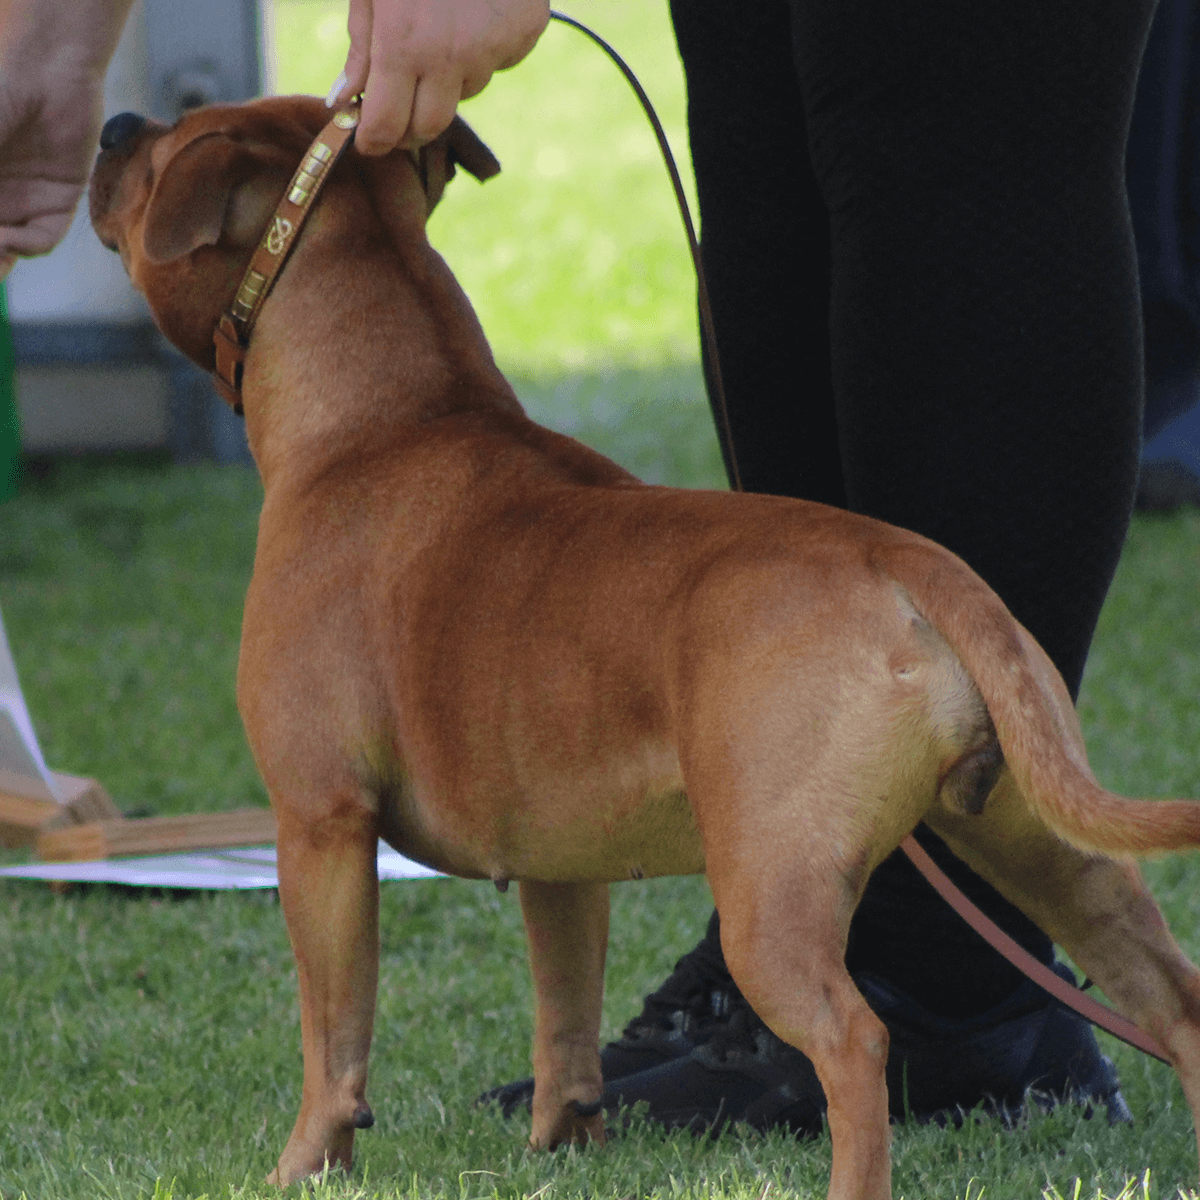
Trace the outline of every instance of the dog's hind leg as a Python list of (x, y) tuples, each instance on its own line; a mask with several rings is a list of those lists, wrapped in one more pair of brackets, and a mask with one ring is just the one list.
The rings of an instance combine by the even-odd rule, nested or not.
[(873, 865), (905, 831), (892, 826), (909, 822), (895, 812), (870, 756), (823, 756), (810, 746), (817, 768), (806, 774), (761, 769), (771, 757), (750, 755), (730, 773), (711, 760), (703, 778), (709, 787), (722, 779), (723, 803), (705, 803), (708, 787), (698, 789), (709, 879), (720, 918), (722, 947), (731, 975), (752, 1007), (775, 1034), (804, 1053), (812, 1063), (825, 1094), (833, 1155), (829, 1200), (887, 1200), (890, 1196), (890, 1136), (886, 1068), (889, 1041), (886, 1027), (869, 1008), (846, 970), (844, 959), (850, 922)]
[(302, 1103), (296, 1124), (270, 1181), (283, 1185), (321, 1170), (326, 1162), (349, 1169), (355, 1130), (374, 1123), (365, 1095), (378, 977), (378, 923), (377, 840), (374, 816), (353, 799), (341, 804), (322, 804), (320, 818), (308, 811), (298, 818), (290, 806), (276, 806), (278, 821), (277, 858), (280, 896), (297, 964), (304, 1066)]
[(603, 883), (554, 884), (522, 880), (520, 895), (528, 942), (535, 997), (535, 1025), (533, 1055), (535, 1086), (530, 1144), (536, 1148), (550, 1148), (566, 1142), (592, 1140), (604, 1143), (604, 1129), (600, 1106), (602, 1083), (599, 1055), (599, 1034), (609, 911), (608, 885)]
[[(732, 976), (756, 1012), (775, 1033), (810, 1058), (825, 1094), (833, 1153), (829, 1200), (887, 1200), (891, 1193), (886, 1028), (867, 1005), (846, 970), (844, 959), (850, 922), (871, 872), (915, 826), (935, 796), (941, 751), (938, 731), (925, 715), (931, 653), (913, 637), (889, 660), (891, 632), (885, 627), (878, 651), (844, 658), (836, 638), (808, 645), (801, 672), (787, 646), (745, 655), (748, 670), (695, 689), (680, 755), (684, 781), (704, 840), (707, 874), (721, 920), (721, 944)], [(911, 625), (900, 608), (895, 623), (904, 637)]]
[(1135, 863), (1079, 851), (1050, 831), (1028, 808), (1007, 772), (978, 817), (931, 813), (928, 821), (955, 853), (1044, 929), (1105, 992), (1117, 1009), (1159, 1042), (1176, 1068), (1193, 1115), (1200, 1123), (1200, 973), (1176, 945)]
[(885, 1200), (890, 1197), (889, 1122), (885, 1069), (888, 1052), (888, 1031), (862, 998), (844, 967), (844, 954), (850, 917), (858, 899), (858, 888), (828, 865), (798, 866), (794, 844), (785, 855), (759, 841), (760, 853), (746, 871), (728, 875), (720, 862), (710, 876), (721, 921), (722, 948), (732, 976), (756, 1012), (779, 1037), (801, 1050), (811, 1061), (825, 1093), (833, 1153), (829, 1200)]

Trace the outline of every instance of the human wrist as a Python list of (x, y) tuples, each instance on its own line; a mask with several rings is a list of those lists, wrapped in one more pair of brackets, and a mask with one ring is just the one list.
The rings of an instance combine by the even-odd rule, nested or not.
[(130, 0), (0, 0), (0, 68), (8, 71), (102, 81), (132, 4)]

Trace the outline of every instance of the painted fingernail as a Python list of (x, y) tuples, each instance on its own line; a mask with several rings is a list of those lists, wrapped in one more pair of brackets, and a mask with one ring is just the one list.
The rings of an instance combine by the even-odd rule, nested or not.
[(341, 93), (348, 83), (348, 79), (344, 70), (338, 76), (333, 85), (325, 101), (327, 107), (333, 108), (337, 103)]

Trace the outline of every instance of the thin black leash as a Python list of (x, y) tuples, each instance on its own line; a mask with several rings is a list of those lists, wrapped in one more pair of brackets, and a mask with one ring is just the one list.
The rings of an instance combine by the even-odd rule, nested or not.
[(650, 99), (630, 67), (610, 44), (583, 23), (563, 13), (551, 10), (551, 17), (582, 32), (605, 52), (621, 72), (634, 91), (654, 131), (671, 180), (688, 241), (697, 280), (698, 306), (702, 332), (702, 345), (709, 377), (710, 402), (718, 434), (726, 459), (732, 490), (744, 491), (735, 454), (716, 341), (715, 326), (698, 241), (681, 179), (664, 130)]
[[(1024, 950), (991, 919), (970, 902), (909, 834), (899, 847), (927, 881), (960, 916), (1000, 954), (1057, 1001), (1132, 1046), (1164, 1062), (1171, 1063), (1162, 1047), (1126, 1018), (1085, 995)], [(629, 66), (611, 45), (580, 21), (552, 9), (551, 17), (582, 32), (606, 53), (630, 84), (653, 128), (673, 186), (695, 268), (703, 350), (708, 371), (710, 403), (725, 458), (733, 491), (743, 491), (735, 454), (720, 366), (710, 301), (697, 237), (681, 179), (663, 128), (649, 97)]]

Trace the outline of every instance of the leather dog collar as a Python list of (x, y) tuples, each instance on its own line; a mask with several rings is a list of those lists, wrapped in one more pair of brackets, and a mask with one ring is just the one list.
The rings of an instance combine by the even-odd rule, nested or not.
[(312, 143), (277, 207), (243, 277), (231, 306), (223, 312), (214, 331), (216, 358), (214, 380), (217, 390), (239, 416), (243, 413), (241, 386), (244, 360), (254, 326), (265, 300), (290, 254), (301, 230), (334, 166), (351, 143), (360, 118), (360, 99), (356, 99), (338, 111)]

